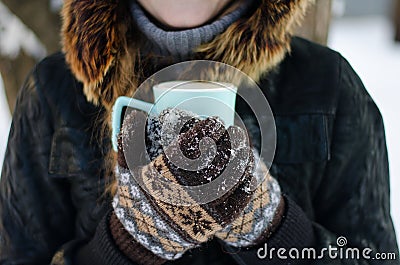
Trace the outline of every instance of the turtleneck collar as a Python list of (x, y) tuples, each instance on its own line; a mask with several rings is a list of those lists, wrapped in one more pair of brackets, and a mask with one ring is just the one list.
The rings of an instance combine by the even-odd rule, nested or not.
[(142, 8), (136, 1), (132, 1), (131, 6), (131, 10), (132, 16), (139, 29), (144, 35), (149, 43), (150, 44), (144, 46), (149, 48), (143, 52), (163, 56), (171, 56), (179, 60), (185, 60), (194, 54), (194, 49), (203, 44), (211, 41), (219, 34), (226, 30), (231, 24), (243, 16), (248, 10), (251, 5), (252, 1), (245, 0), (238, 8), (210, 23), (199, 27), (189, 29), (172, 31), (165, 30), (154, 24)]
[[(152, 65), (151, 58), (140, 58), (143, 53), (143, 43), (139, 43), (145, 38), (136, 25), (135, 19), (130, 9), (133, 0), (111, 0), (107, 1), (89, 0), (64, 0), (62, 15), (63, 19), (62, 34), (63, 51), (69, 68), (76, 79), (82, 82), (84, 92), (88, 100), (94, 104), (104, 106), (106, 110), (111, 112), (115, 100), (122, 95), (132, 95), (139, 84), (143, 70)], [(188, 58), (211, 60), (227, 64), (245, 73), (253, 79), (258, 82), (281, 62), (290, 50), (291, 39), (294, 28), (301, 20), (310, 4), (316, 0), (251, 0), (254, 4), (247, 13), (230, 25), (222, 32), (211, 40), (195, 48), (196, 54)]]

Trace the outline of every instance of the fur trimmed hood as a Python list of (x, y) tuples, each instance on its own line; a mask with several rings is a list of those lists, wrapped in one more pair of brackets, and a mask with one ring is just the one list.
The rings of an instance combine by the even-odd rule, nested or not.
[[(88, 100), (96, 104), (101, 104), (110, 110), (116, 98), (122, 95), (132, 95), (138, 85), (139, 74), (138, 69), (140, 45), (139, 38), (140, 34), (133, 22), (129, 9), (129, 0), (66, 0), (62, 11), (63, 21), (62, 35), (63, 41), (63, 49), (67, 62), (76, 78), (83, 83), (85, 94)], [(198, 48), (197, 53), (200, 58), (222, 62), (233, 66), (246, 73), (255, 80), (259, 80), (262, 74), (266, 73), (279, 63), (290, 49), (290, 39), (294, 26), (303, 16), (309, 3), (314, 0), (259, 0), (260, 4), (250, 16), (240, 19), (231, 25), (222, 33), (210, 42)]]

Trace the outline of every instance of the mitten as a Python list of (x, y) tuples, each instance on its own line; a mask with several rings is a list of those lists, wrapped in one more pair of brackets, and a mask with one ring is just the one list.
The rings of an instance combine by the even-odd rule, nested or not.
[[(115, 214), (124, 227), (137, 242), (158, 256), (168, 260), (178, 259), (187, 250), (196, 247), (210, 239), (216, 232), (220, 231), (240, 215), (252, 196), (252, 192), (249, 188), (253, 170), (254, 159), (244, 131), (237, 127), (231, 127), (226, 130), (223, 124), (216, 118), (209, 118), (199, 121), (177, 110), (168, 110), (158, 117), (147, 120), (143, 112), (134, 111), (126, 115), (122, 128), (118, 153), (118, 164), (115, 171), (118, 182), (118, 189), (113, 201)], [(240, 173), (237, 178), (227, 178), (216, 187), (200, 191), (197, 187), (211, 182), (227, 172)], [(145, 148), (151, 162), (142, 166), (133, 165), (142, 163), (144, 155), (137, 148), (138, 136), (145, 138)], [(210, 201), (203, 201), (208, 190), (218, 197)], [(204, 140), (214, 143), (214, 148), (204, 148)], [(172, 133), (177, 126), (181, 128), (176, 139)], [(147, 128), (144, 136), (142, 132), (143, 125)], [(130, 139), (137, 139), (131, 143)]]
[[(249, 202), (240, 215), (235, 220), (220, 231), (216, 233), (217, 237), (223, 240), (229, 245), (236, 247), (247, 247), (265, 242), (265, 241), (276, 229), (279, 225), (284, 213), (284, 200), (281, 194), (280, 187), (276, 179), (269, 175), (267, 168), (261, 160), (254, 169), (253, 175), (259, 183)], [(256, 160), (258, 160), (258, 156), (257, 151), (253, 150)]]

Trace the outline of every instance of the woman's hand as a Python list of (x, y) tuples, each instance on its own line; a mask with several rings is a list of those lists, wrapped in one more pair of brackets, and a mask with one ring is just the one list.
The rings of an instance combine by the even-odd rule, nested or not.
[[(187, 250), (207, 241), (218, 232), (225, 228), (240, 216), (252, 196), (251, 184), (254, 161), (245, 131), (238, 127), (231, 127), (226, 130), (223, 124), (217, 118), (209, 118), (200, 121), (180, 111), (170, 109), (157, 118), (147, 119), (144, 113), (134, 111), (125, 118), (121, 134), (118, 155), (118, 164), (116, 171), (118, 182), (118, 190), (113, 202), (116, 215), (126, 229), (137, 241), (157, 255), (169, 260), (178, 258)], [(196, 187), (209, 184), (224, 174), (229, 177), (225, 181), (213, 188), (200, 190)], [(145, 143), (144, 150), (140, 150), (140, 141)], [(150, 163), (144, 163), (147, 154), (150, 158)], [(207, 196), (215, 199), (208, 201)]]

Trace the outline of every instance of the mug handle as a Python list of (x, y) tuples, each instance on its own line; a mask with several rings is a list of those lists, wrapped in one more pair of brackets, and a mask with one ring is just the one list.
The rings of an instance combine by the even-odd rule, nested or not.
[(122, 97), (118, 97), (113, 107), (112, 116), (112, 143), (114, 151), (118, 152), (118, 135), (120, 131), (121, 123), (121, 119), (122, 111), (124, 107), (129, 107), (144, 111), (148, 113), (154, 111), (154, 105), (150, 103), (136, 99), (124, 96), (120, 96)]

